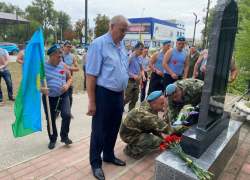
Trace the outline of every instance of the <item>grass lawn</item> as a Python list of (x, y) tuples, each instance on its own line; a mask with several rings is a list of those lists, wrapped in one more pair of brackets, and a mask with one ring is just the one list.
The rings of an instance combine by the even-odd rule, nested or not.
[[(20, 64), (19, 64), (15, 62), (11, 62), (8, 66), (9, 70), (11, 74), (13, 86), (13, 96), (16, 97), (20, 84), (20, 83), (22, 79), (21, 68)], [(73, 73), (74, 80), (73, 85), (73, 93), (80, 93), (87, 92), (83, 90), (83, 84), (84, 76), (82, 67), (82, 63), (80, 59), (78, 59), (79, 69), (79, 71)], [(3, 78), (1, 80), (1, 84), (3, 95), (3, 102), (0, 102), (0, 107), (5, 106), (14, 105), (14, 102), (8, 100), (7, 87), (5, 82)]]

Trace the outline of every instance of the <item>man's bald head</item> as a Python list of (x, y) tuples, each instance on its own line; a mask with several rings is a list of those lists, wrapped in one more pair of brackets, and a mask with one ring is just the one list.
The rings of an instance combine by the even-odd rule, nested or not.
[(128, 21), (123, 15), (117, 15), (115, 16), (110, 20), (109, 31), (110, 34), (115, 43), (115, 44), (119, 45), (120, 41), (125, 37), (129, 22)]
[(164, 106), (164, 96), (162, 95), (156, 99), (153, 100), (149, 102), (153, 110), (157, 112), (162, 110)]
[(118, 25), (121, 23), (127, 23), (128, 26), (130, 24), (126, 17), (122, 15), (117, 15), (115, 16), (111, 19), (109, 25), (109, 29), (111, 26), (111, 24)]

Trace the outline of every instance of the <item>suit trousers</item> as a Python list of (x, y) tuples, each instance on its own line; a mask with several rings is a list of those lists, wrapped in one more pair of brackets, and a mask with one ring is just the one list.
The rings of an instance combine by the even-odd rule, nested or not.
[(90, 144), (90, 163), (93, 168), (101, 168), (102, 164), (101, 154), (103, 150), (103, 160), (113, 160), (115, 157), (114, 152), (114, 148), (116, 141), (122, 117), (123, 111), (123, 102), (124, 104), (123, 95), (123, 91), (119, 92), (115, 92), (98, 85), (96, 87), (96, 113), (92, 119), (92, 128)]

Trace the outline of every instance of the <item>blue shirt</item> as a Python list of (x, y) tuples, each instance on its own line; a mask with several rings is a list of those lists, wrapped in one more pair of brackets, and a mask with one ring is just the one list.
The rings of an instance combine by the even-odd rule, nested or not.
[(117, 92), (123, 91), (127, 86), (129, 76), (128, 65), (128, 59), (126, 56), (126, 54), (123, 40), (120, 42), (119, 47), (115, 44), (109, 32), (104, 35), (94, 40), (91, 44), (88, 50), (86, 69), (86, 73), (91, 75), (96, 76), (96, 81), (97, 85), (102, 86), (110, 90)]
[(163, 64), (163, 61), (165, 54), (163, 54), (163, 53), (159, 51), (158, 53), (159, 55), (154, 64), (153, 64), (155, 68), (155, 70), (156, 68), (158, 72), (159, 71), (163, 72), (164, 70), (164, 68), (162, 64)]
[[(50, 65), (46, 60), (44, 63), (45, 68), (45, 72), (47, 81), (47, 85), (49, 89), (50, 88), (49, 92), (49, 96), (52, 97), (57, 97), (64, 93), (62, 91), (61, 93), (61, 88), (65, 83), (66, 85), (66, 71), (64, 67), (61, 61), (59, 64), (60, 65)], [(59, 72), (62, 70), (64, 70), (65, 72), (62, 74)], [(43, 86), (43, 83), (42, 84)]]
[(126, 55), (128, 56), (133, 53), (132, 52), (131, 50), (127, 50), (126, 48)]
[[(140, 55), (138, 58), (133, 54), (131, 54), (132, 58), (132, 60), (129, 66), (129, 72), (137, 76), (139, 76), (140, 69), (142, 62), (142, 58)], [(132, 78), (131, 75), (130, 78)]]
[[(62, 59), (65, 64), (70, 67), (72, 67), (73, 61), (73, 56), (70, 52), (70, 54), (63, 54), (63, 55)], [(70, 71), (71, 73), (71, 70)]]
[(147, 56), (144, 58), (142, 56), (142, 59), (143, 69), (146, 70), (148, 66), (149, 62), (149, 60)]
[[(180, 51), (175, 49), (174, 47), (172, 55), (168, 64), (169, 67), (172, 72), (178, 76), (179, 76), (183, 73), (185, 61), (186, 61), (187, 53), (185, 50)], [(169, 74), (165, 69), (164, 72), (164, 73)], [(174, 62), (175, 61), (178, 63), (174, 64)]]
[[(6, 55), (7, 51), (4, 49), (0, 48), (0, 53), (4, 59), (6, 63), (7, 59), (7, 56)], [(8, 68), (6, 65), (3, 69), (4, 71), (8, 70)], [(1, 63), (0, 66), (2, 65)]]
[(82, 58), (82, 63), (84, 67), (86, 65), (84, 61), (84, 57), (85, 53), (83, 53)]

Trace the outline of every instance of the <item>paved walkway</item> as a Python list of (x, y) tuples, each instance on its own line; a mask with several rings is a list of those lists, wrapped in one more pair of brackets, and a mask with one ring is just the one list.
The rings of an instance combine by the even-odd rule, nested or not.
[[(44, 179), (55, 180), (64, 179), (74, 180), (79, 179), (94, 180), (89, 162), (89, 145), (90, 139), (87, 137), (75, 142), (69, 146), (64, 146), (58, 149), (49, 152), (37, 157), (4, 170), (0, 172), (0, 180), (11, 180), (16, 179), (20, 180), (37, 179)], [(119, 158), (127, 161), (127, 166), (123, 167), (119, 167), (108, 163), (103, 162), (103, 169), (107, 180), (119, 179), (120, 180), (149, 180), (154, 179), (154, 171), (155, 169), (154, 160), (159, 154), (158, 150), (153, 151), (139, 160), (135, 160), (124, 154), (122, 149), (125, 147), (125, 143), (118, 137), (115, 148), (115, 155)], [(229, 180), (234, 179), (241, 180), (250, 180), (250, 123), (236, 114), (232, 112), (231, 106), (239, 97), (228, 94), (226, 98), (226, 110), (232, 113), (232, 119), (240, 121), (244, 123), (241, 129), (239, 144), (237, 150), (220, 177), (221, 180)]]

